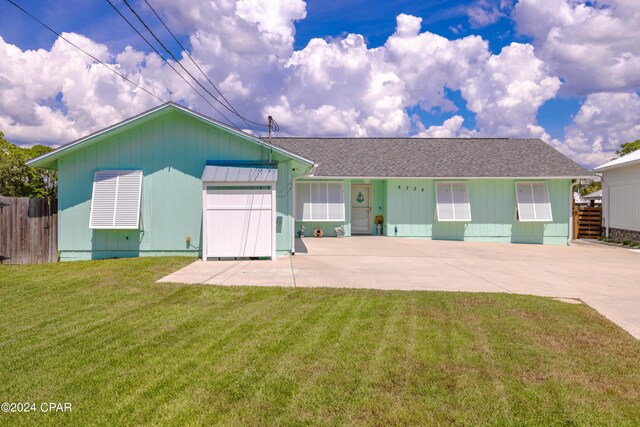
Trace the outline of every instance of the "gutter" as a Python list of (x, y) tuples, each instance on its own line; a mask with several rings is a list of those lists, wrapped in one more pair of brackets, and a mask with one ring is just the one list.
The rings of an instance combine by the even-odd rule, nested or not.
[(312, 167), (308, 171), (303, 174), (296, 177), (292, 178), (291, 183), (291, 187), (292, 199), (291, 203), (292, 223), (291, 227), (292, 231), (291, 244), (291, 255), (295, 255), (295, 240), (296, 236), (295, 221), (295, 209), (296, 203), (295, 196), (296, 198), (295, 186), (297, 179), (312, 177), (319, 165), (318, 163), (314, 163)]
[(601, 183), (603, 184), (603, 195), (602, 199), (603, 203), (603, 211), (604, 209), (604, 196), (605, 192), (604, 190), (604, 186), (606, 186), (606, 196), (607, 194), (606, 201), (606, 217), (602, 217), (605, 219), (605, 236), (608, 240), (610, 232), (610, 219), (609, 221), (610, 213), (610, 187), (608, 183), (604, 179), (602, 173), (596, 173), (596, 175), (600, 177)]
[(570, 198), (569, 221), (569, 227), (568, 240), (567, 245), (570, 246), (572, 245), (572, 241), (575, 237), (573, 234), (575, 217), (574, 212), (574, 193), (575, 187), (579, 184), (579, 180), (572, 180), (572, 184), (570, 186)]
[(535, 177), (521, 176), (494, 176), (490, 177), (464, 176), (455, 177), (451, 176), (355, 176), (341, 176), (324, 175), (320, 176), (314, 176), (312, 177), (325, 180), (338, 179), (367, 179), (392, 180), (420, 179), (439, 180), (467, 180), (471, 179), (478, 180), (494, 180), (498, 179), (527, 180), (533, 181), (538, 180), (549, 180), (582, 179), (594, 179), (595, 175), (575, 176), (539, 176)]

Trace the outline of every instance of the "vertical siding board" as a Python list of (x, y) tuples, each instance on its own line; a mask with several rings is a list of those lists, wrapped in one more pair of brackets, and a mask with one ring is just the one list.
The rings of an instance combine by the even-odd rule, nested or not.
[(386, 208), (388, 217), (386, 223), (387, 221), (387, 226), (386, 235), (391, 236), (393, 235), (392, 231), (396, 223), (396, 212), (397, 207), (396, 192), (393, 186), (395, 181), (389, 180), (387, 182), (387, 206)]
[(435, 180), (428, 180), (424, 183), (425, 187), (424, 203), (425, 203), (427, 207), (427, 232), (426, 237), (433, 237), (433, 224), (436, 219), (435, 189), (434, 188), (435, 184)]
[(626, 230), (640, 231), (640, 188), (640, 165), (636, 164), (631, 164), (607, 171), (603, 171), (603, 177), (609, 187), (608, 193), (606, 185), (603, 197), (603, 202), (605, 218), (609, 223), (610, 227)]
[(141, 163), (142, 154), (141, 149), (142, 144), (141, 141), (141, 134), (142, 130), (139, 128), (133, 128), (130, 135), (130, 143), (129, 147), (130, 153), (130, 167), (134, 168), (138, 168)]
[(404, 203), (404, 207), (403, 211), (404, 213), (404, 217), (402, 223), (402, 230), (403, 236), (409, 236), (413, 235), (413, 231), (411, 225), (412, 205), (411, 200), (408, 196), (408, 192), (407, 188), (409, 185), (409, 179), (403, 180), (401, 190)]
[[(261, 147), (180, 113), (173, 112), (158, 116), (95, 144), (83, 148), (59, 161), (60, 197), (60, 248), (65, 259), (91, 258), (94, 250), (93, 256), (117, 256), (151, 251), (183, 253), (188, 250), (197, 254), (200, 246), (202, 224), (201, 193), (201, 175), (207, 159), (244, 160), (261, 158)], [(142, 189), (141, 218), (142, 232), (103, 230), (93, 232), (88, 227), (93, 177), (96, 168), (140, 168), (144, 172)], [(278, 245), (278, 251), (290, 249), (291, 224), (282, 223), (283, 233)], [(191, 236), (192, 248), (186, 248), (186, 235)], [(281, 208), (284, 215), (290, 215), (289, 208), (285, 206)]]
[[(569, 180), (549, 180), (548, 185), (554, 217), (552, 222), (547, 224), (519, 222), (515, 220), (516, 203), (515, 198), (515, 179), (468, 179), (472, 218), (471, 223), (437, 222), (436, 210), (435, 180), (399, 179), (387, 181), (386, 190), (387, 235), (393, 235), (393, 228), (398, 226), (398, 236), (404, 236), (463, 239), (534, 243), (551, 242), (561, 244), (568, 234), (568, 202)], [(422, 184), (425, 189), (424, 198), (420, 191)], [(413, 186), (417, 187), (417, 191), (413, 192)]]

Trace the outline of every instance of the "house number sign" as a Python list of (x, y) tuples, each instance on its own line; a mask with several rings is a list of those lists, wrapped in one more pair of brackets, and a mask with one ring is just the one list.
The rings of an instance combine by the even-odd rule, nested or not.
[[(415, 187), (411, 187), (413, 188), (413, 191), (417, 191), (417, 187), (413, 186)], [(406, 190), (410, 190), (410, 186), (406, 186)], [(398, 186), (398, 190), (401, 190), (401, 186), (399, 184)], [(423, 192), (424, 192), (424, 188), (421, 188), (420, 191)]]

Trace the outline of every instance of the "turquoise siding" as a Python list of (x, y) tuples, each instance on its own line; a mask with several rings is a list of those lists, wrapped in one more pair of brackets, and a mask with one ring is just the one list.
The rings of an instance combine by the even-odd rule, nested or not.
[[(335, 228), (340, 226), (344, 227), (346, 237), (351, 236), (351, 213), (349, 207), (349, 197), (351, 190), (351, 181), (345, 179), (344, 183), (345, 207), (345, 221), (323, 221), (319, 222), (311, 221), (295, 221), (295, 226), (296, 234), (300, 229), (303, 224), (305, 228), (305, 236), (309, 237), (313, 236), (314, 230), (319, 229), (323, 230), (324, 236), (331, 237), (336, 237)], [(319, 181), (331, 181), (331, 179), (316, 179)], [(309, 180), (301, 179), (296, 182), (303, 182)]]
[(552, 210), (553, 222), (546, 223), (516, 222), (516, 205), (515, 180), (507, 179), (472, 179), (467, 181), (470, 201), (472, 222), (467, 223), (445, 222), (437, 222), (435, 195), (435, 180), (405, 179), (407, 180), (389, 180), (387, 186), (388, 214), (386, 218), (387, 225), (385, 235), (393, 236), (397, 226), (397, 236), (427, 237), (434, 239), (495, 241), (519, 243), (548, 243), (565, 244), (568, 238), (568, 222), (570, 207), (570, 180), (547, 180)]
[(334, 227), (342, 224), (350, 236), (350, 189), (352, 184), (370, 184), (372, 188), (372, 234), (375, 234), (374, 215), (382, 214), (385, 218), (383, 232), (385, 236), (418, 237), (446, 240), (486, 241), (524, 243), (566, 244), (568, 237), (568, 222), (570, 207), (570, 179), (547, 180), (552, 209), (553, 221), (548, 223), (516, 222), (516, 206), (515, 179), (467, 179), (470, 200), (472, 221), (467, 223), (455, 222), (438, 222), (436, 213), (435, 180), (427, 179), (392, 179), (388, 180), (344, 180), (346, 217), (346, 222), (304, 222), (296, 221), (296, 231), (303, 223), (306, 228), (305, 236), (312, 236), (315, 228), (323, 229), (325, 236), (335, 236)]
[[(59, 183), (59, 248), (62, 260), (153, 255), (200, 255), (202, 231), (202, 189), (201, 176), (207, 160), (259, 160), (269, 158), (267, 150), (227, 131), (205, 123), (178, 111), (170, 110), (165, 113), (113, 134), (106, 139), (70, 153), (58, 161)], [(141, 216), (141, 230), (91, 230), (89, 223), (93, 176), (95, 169), (143, 169)], [(291, 251), (291, 207), (290, 178), (304, 171), (304, 166), (274, 153), (273, 158), (279, 161), (276, 208), (279, 219), (277, 226), (277, 251), (282, 254)], [(187, 245), (187, 236), (191, 237), (191, 243)]]
[[(305, 228), (305, 236), (312, 236), (315, 229), (322, 229), (325, 236), (334, 237), (336, 234), (334, 228), (339, 226), (343, 226), (345, 230), (345, 236), (351, 236), (351, 220), (350, 203), (351, 185), (358, 184), (367, 184), (371, 185), (372, 191), (372, 197), (371, 234), (375, 236), (376, 232), (374, 221), (376, 215), (386, 215), (387, 197), (387, 187), (386, 180), (368, 180), (358, 179), (348, 180), (343, 180), (345, 197), (345, 221), (336, 222), (332, 221), (317, 222), (307, 221), (304, 222), (296, 221), (296, 231), (300, 229), (300, 225), (304, 224)], [(311, 181), (308, 179), (302, 179), (298, 182)], [(327, 181), (331, 179), (323, 179), (319, 178), (316, 180)]]
[[(278, 254), (291, 253), (293, 240), (292, 229), (299, 230), (301, 222), (294, 221), (292, 209), (294, 196), (293, 182), (310, 167), (278, 153), (269, 153), (266, 148), (178, 110), (168, 109), (149, 117), (145, 117), (96, 137), (91, 143), (70, 150), (58, 160), (59, 186), (59, 248), (62, 260), (92, 259), (154, 255), (201, 255), (202, 219), (202, 189), (201, 176), (207, 160), (264, 160), (271, 157), (278, 162), (278, 180), (276, 190), (276, 249)], [(522, 223), (515, 220), (515, 181), (510, 179), (468, 179), (472, 221), (468, 223), (437, 222), (435, 212), (435, 181), (422, 179), (395, 179), (343, 180), (345, 196), (345, 222), (305, 222), (306, 236), (311, 236), (315, 228), (322, 228), (326, 236), (335, 236), (334, 227), (343, 226), (347, 237), (351, 235), (350, 192), (353, 184), (370, 184), (372, 188), (371, 234), (376, 234), (374, 217), (381, 214), (385, 217), (384, 234), (439, 239), (499, 241), (521, 243), (567, 243), (568, 230), (570, 179), (548, 180), (554, 221), (549, 223)], [(89, 228), (93, 176), (96, 169), (142, 169), (141, 230), (93, 230)]]

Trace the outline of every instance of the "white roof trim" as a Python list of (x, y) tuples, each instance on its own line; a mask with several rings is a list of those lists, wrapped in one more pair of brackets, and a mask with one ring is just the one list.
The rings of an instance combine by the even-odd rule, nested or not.
[(618, 158), (604, 164), (595, 168), (594, 171), (598, 172), (619, 167), (624, 166), (635, 163), (640, 163), (640, 150), (638, 150)]
[(582, 196), (583, 199), (591, 199), (602, 198), (602, 189), (595, 191), (586, 195)]
[(52, 157), (56, 157), (61, 153), (118, 128), (155, 113), (166, 108), (174, 108), (192, 116), (198, 119), (222, 128), (245, 139), (257, 144), (262, 145), (276, 152), (308, 164), (313, 165), (313, 161), (268, 143), (255, 136), (239, 130), (235, 129), (216, 120), (172, 102), (168, 102), (129, 118), (81, 138), (61, 146), (50, 152), (37, 157), (26, 162), (26, 166), (34, 166), (34, 164)]
[(204, 168), (202, 176), (202, 181), (206, 183), (222, 182), (225, 183), (273, 183), (277, 181), (278, 171), (274, 168), (237, 167), (227, 166), (213, 166), (209, 165)]
[(470, 176), (455, 177), (445, 176), (396, 176), (392, 177), (386, 176), (349, 176), (309, 175), (298, 177), (302, 179), (341, 180), (345, 179), (369, 180), (373, 179), (378, 180), (395, 180), (418, 179), (441, 180), (467, 180), (472, 179), (477, 180), (492, 179), (490, 180), (502, 179), (525, 180), (542, 180), (587, 179), (593, 179), (595, 176), (547, 176), (537, 177), (515, 176), (482, 177)]
[(233, 128), (198, 112), (191, 110), (178, 104), (170, 103), (169, 105), (186, 113), (202, 120), (224, 128), (229, 131), (253, 142), (267, 147), (278, 153), (282, 154), (313, 166), (314, 162), (299, 155), (266, 142), (258, 137)]

